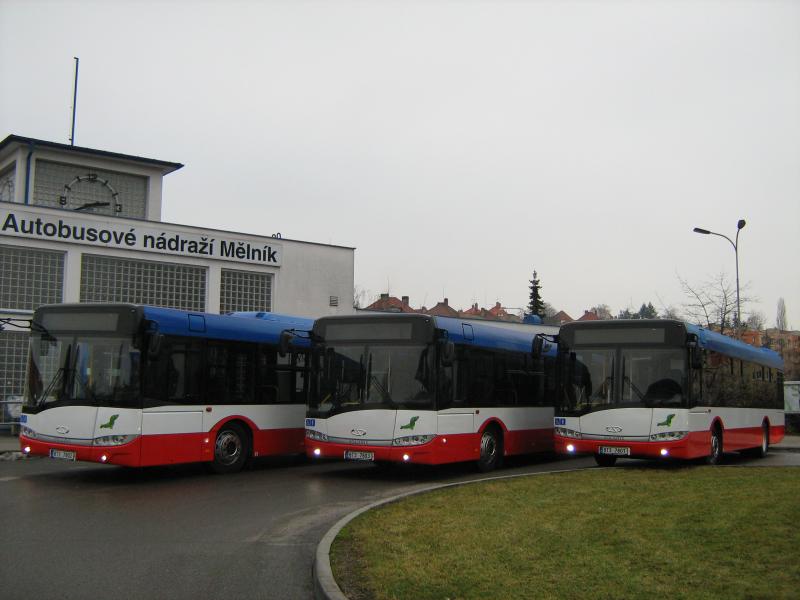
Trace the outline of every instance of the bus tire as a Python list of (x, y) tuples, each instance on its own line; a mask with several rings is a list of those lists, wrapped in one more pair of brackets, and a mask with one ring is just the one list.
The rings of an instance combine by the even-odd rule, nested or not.
[(711, 432), (710, 448), (710, 452), (706, 459), (707, 464), (712, 465), (716, 465), (720, 463), (723, 453), (723, 443), (722, 432), (719, 426), (715, 425)]
[(495, 426), (489, 426), (483, 432), (480, 439), (480, 457), (477, 463), (478, 471), (485, 472), (489, 472), (500, 466), (502, 462), (503, 452), (503, 446), (502, 435)]
[(603, 467), (613, 467), (617, 460), (616, 456), (600, 454), (595, 454), (594, 457), (596, 462), (598, 466)]
[(769, 426), (766, 421), (762, 423), (762, 431), (761, 442), (759, 446), (745, 451), (748, 456), (752, 456), (758, 458), (764, 458), (767, 456), (769, 449)]
[(214, 446), (214, 457), (209, 466), (211, 471), (218, 474), (234, 473), (240, 471), (248, 460), (250, 453), (250, 443), (249, 438), (242, 426), (236, 423), (229, 423), (224, 425), (217, 434)]

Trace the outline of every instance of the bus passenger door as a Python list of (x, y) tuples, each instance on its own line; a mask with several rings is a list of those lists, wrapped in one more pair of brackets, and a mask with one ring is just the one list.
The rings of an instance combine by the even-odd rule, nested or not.
[(145, 405), (142, 412), (142, 465), (168, 464), (198, 461), (202, 459), (203, 439), (203, 414), (205, 397), (203, 365), (203, 341), (198, 339), (167, 339), (163, 343), (157, 358), (149, 364), (145, 384)]

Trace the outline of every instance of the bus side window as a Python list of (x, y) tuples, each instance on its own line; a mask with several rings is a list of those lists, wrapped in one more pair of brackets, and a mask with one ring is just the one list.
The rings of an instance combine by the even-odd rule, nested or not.
[(166, 337), (163, 342), (161, 350), (156, 360), (147, 360), (144, 369), (143, 396), (144, 406), (159, 406), (171, 404), (199, 404), (204, 401), (202, 390), (202, 341), (193, 339)]
[(218, 342), (209, 342), (207, 346), (206, 361), (206, 388), (210, 404), (227, 404), (229, 400), (229, 392), (227, 383), (228, 367), (228, 349), (226, 344)]
[(439, 365), (437, 375), (437, 409), (443, 409), (451, 406), (456, 402), (454, 380), (454, 372), (457, 373), (459, 364), (458, 360), (454, 360), (452, 364), (448, 366), (443, 366)]
[(704, 356), (703, 379), (702, 406), (713, 406), (718, 405), (718, 398), (720, 394), (721, 386), (721, 380), (725, 374), (725, 369), (722, 362), (722, 356), (715, 352), (711, 351), (705, 351)]
[(305, 403), (307, 388), (307, 354), (303, 352), (292, 352), (283, 357), (278, 355), (274, 367), (274, 374), (275, 394), (273, 402), (282, 404), (299, 403)]
[(256, 387), (255, 402), (258, 404), (274, 404), (279, 402), (279, 388), (276, 367), (278, 353), (276, 348), (267, 346), (259, 346), (257, 351), (256, 370)]

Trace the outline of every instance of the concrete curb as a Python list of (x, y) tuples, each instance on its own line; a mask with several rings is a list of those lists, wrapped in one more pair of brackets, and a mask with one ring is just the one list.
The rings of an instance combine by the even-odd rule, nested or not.
[(385, 499), (371, 503), (350, 513), (341, 519), (327, 531), (317, 546), (312, 572), (315, 600), (349, 600), (347, 596), (343, 593), (334, 579), (330, 563), (330, 548), (338, 533), (351, 521), (363, 513), (376, 508), (402, 500), (409, 497), (443, 489), (491, 481), (564, 473), (597, 468), (593, 466), (569, 469), (488, 477), (467, 481), (444, 484), (437, 484), (420, 489), (404, 493)]

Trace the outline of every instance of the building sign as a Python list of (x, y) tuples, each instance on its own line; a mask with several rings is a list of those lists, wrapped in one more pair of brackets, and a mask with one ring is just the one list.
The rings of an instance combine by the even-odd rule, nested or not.
[(176, 255), (257, 264), (268, 266), (281, 266), (282, 246), (271, 242), (266, 244), (248, 240), (197, 234), (160, 228), (151, 228), (152, 222), (146, 222), (147, 227), (134, 226), (103, 221), (91, 221), (65, 216), (36, 213), (20, 210), (3, 208), (0, 212), (0, 234), (27, 239), (35, 239), (156, 253), (164, 255)]

